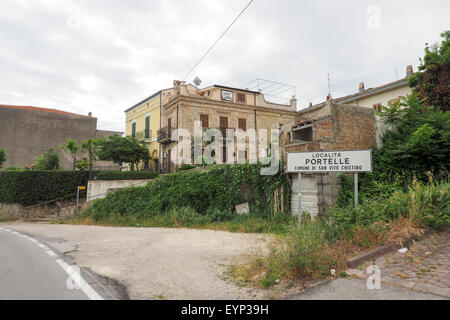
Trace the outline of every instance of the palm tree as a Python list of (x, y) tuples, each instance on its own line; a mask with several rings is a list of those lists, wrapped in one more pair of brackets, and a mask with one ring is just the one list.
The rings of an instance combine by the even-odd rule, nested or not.
[(76, 169), (76, 163), (77, 161), (76, 156), (80, 148), (74, 140), (72, 140), (68, 139), (66, 145), (61, 145), (60, 147), (62, 150), (69, 151), (71, 154), (73, 161), (73, 171), (77, 170)]

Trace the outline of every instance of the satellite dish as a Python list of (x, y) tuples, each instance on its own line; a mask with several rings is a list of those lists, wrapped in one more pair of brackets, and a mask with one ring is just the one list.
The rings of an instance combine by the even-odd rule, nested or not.
[(197, 87), (201, 85), (202, 81), (199, 77), (196, 77), (193, 81), (193, 82)]

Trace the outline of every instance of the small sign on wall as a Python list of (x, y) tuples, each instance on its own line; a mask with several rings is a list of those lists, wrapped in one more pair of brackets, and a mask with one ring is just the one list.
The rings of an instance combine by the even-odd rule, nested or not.
[(233, 91), (229, 91), (223, 90), (221, 92), (221, 99), (225, 101), (232, 101), (230, 102), (234, 101), (234, 95)]

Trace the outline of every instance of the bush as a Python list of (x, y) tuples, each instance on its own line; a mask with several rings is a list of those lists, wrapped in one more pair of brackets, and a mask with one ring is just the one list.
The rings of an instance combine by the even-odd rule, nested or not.
[(415, 180), (407, 190), (398, 189), (389, 194), (378, 194), (380, 195), (365, 198), (356, 210), (350, 205), (341, 208), (329, 209), (324, 217), (324, 221), (330, 221), (338, 230), (331, 231), (338, 234), (351, 232), (352, 229), (359, 226), (369, 226), (378, 221), (388, 222), (397, 220), (401, 217), (412, 217), (419, 225), (432, 227), (438, 229), (450, 226), (450, 182), (438, 182), (436, 183), (432, 180), (427, 184)]
[(275, 189), (284, 186), (284, 201), (286, 209), (285, 215), (289, 213), (290, 193), (287, 176), (280, 174), (273, 176), (260, 176), (260, 166), (254, 165), (237, 165), (233, 166), (219, 165), (204, 171), (184, 171), (162, 176), (143, 187), (136, 187), (119, 190), (103, 199), (96, 202), (85, 211), (84, 215), (99, 221), (107, 220), (111, 215), (118, 215), (124, 217), (136, 216), (141, 218), (145, 218), (162, 214), (173, 209), (189, 207), (202, 216), (210, 216), (214, 221), (229, 219), (235, 216), (235, 206), (245, 202), (249, 203), (251, 212), (255, 215), (266, 218), (272, 216), (272, 202)]
[(191, 170), (196, 168), (196, 166), (187, 164), (185, 164), (181, 166), (178, 170), (178, 171), (182, 171)]
[(98, 172), (94, 172), (93, 177), (97, 180), (123, 180), (144, 179), (153, 179), (157, 177), (158, 173), (154, 172), (140, 171), (100, 171)]
[(88, 181), (89, 176), (89, 172), (57, 171), (36, 171), (8, 171), (0, 172), (0, 203), (18, 203), (26, 206), (33, 205), (65, 197), (76, 196), (77, 186), (86, 186)]

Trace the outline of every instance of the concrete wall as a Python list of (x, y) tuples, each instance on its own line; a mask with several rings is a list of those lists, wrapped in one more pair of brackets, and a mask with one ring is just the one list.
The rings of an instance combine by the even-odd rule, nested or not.
[[(68, 139), (74, 140), (80, 145), (82, 140), (97, 137), (97, 118), (86, 116), (36, 110), (31, 110), (17, 109), (13, 107), (0, 107), (0, 148), (5, 150), (7, 159), (2, 168), (15, 167), (22, 168), (27, 166), (31, 166), (36, 159), (47, 149), (52, 148), (59, 153), (60, 161), (60, 165), (66, 169), (72, 169), (73, 163), (71, 155), (67, 152), (60, 149), (60, 145), (66, 143)], [(80, 153), (79, 158), (86, 156)], [(108, 166), (113, 164), (108, 162)]]
[(150, 179), (142, 179), (138, 180), (101, 180), (89, 181), (88, 184), (87, 197), (87, 201), (91, 201), (93, 200), (105, 198), (108, 193), (109, 192), (115, 189), (120, 189), (135, 186), (145, 186), (148, 182), (153, 181)]

